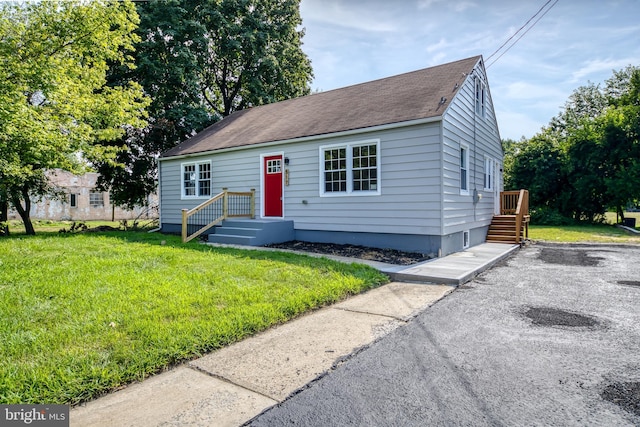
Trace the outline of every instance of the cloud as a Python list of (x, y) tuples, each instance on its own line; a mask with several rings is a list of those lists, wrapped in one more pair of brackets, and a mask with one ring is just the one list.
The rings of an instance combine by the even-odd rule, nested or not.
[(582, 67), (572, 73), (570, 81), (573, 83), (578, 82), (584, 82), (590, 76), (597, 75), (598, 79), (604, 72), (610, 77), (614, 69), (618, 70), (626, 67), (627, 65), (640, 63), (640, 58), (626, 58), (616, 59), (609, 58), (605, 59), (597, 59), (584, 62)]
[(376, 7), (372, 4), (368, 4), (363, 2), (342, 2), (338, 0), (325, 0), (321, 1), (313, 0), (303, 0), (301, 3), (301, 14), (305, 17), (306, 21), (312, 20), (329, 27), (336, 26), (351, 30), (358, 32), (373, 33), (397, 32), (399, 29), (396, 25), (397, 21), (389, 18), (387, 11), (384, 11), (382, 7)]
[(517, 81), (501, 87), (501, 95), (512, 100), (530, 100), (543, 99), (547, 100), (552, 99), (566, 99), (566, 95), (564, 91), (550, 85), (542, 83), (536, 84), (525, 81)]
[(463, 12), (470, 8), (479, 6), (474, 2), (470, 1), (455, 1), (451, 2), (446, 0), (419, 0), (417, 3), (417, 7), (419, 10), (430, 9), (434, 8), (440, 4), (444, 4), (451, 9), (456, 12)]

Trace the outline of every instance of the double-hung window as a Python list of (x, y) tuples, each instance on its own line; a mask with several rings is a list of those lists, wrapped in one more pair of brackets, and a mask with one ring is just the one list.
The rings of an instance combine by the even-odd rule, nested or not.
[(90, 207), (95, 208), (99, 208), (104, 207), (104, 196), (102, 192), (95, 192), (91, 191), (89, 195), (89, 203)]
[(495, 165), (495, 161), (491, 158), (485, 156), (484, 189), (487, 191), (492, 191), (494, 187)]
[(468, 171), (469, 159), (469, 151), (468, 146), (461, 145), (460, 150), (460, 194), (469, 194), (469, 175)]
[(355, 143), (320, 147), (320, 169), (321, 173), (320, 186), (320, 193), (325, 196), (334, 195), (363, 195), (380, 194), (379, 151), (379, 140), (374, 140)]
[(207, 197), (211, 196), (211, 161), (204, 161), (204, 162), (182, 163), (182, 198), (192, 198)]

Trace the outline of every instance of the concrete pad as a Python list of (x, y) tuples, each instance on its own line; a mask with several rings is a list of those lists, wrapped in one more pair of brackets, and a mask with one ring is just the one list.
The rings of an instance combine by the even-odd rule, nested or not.
[(488, 269), (517, 250), (519, 245), (496, 243), (485, 243), (466, 250), (433, 260), (403, 268), (396, 268), (390, 271), (385, 271), (393, 280), (433, 283), (441, 283), (455, 285), (460, 285), (470, 280), (478, 274)]
[(143, 382), (134, 384), (126, 388), (70, 410), (70, 426), (137, 426), (165, 425), (174, 426), (200, 426), (204, 425), (235, 426), (242, 424), (277, 402), (266, 397), (184, 366), (149, 378)]
[(393, 282), (386, 285), (356, 296), (335, 305), (333, 307), (341, 309), (391, 317), (401, 320), (406, 321), (455, 289), (453, 286), (441, 285), (417, 284)]
[(403, 323), (391, 318), (330, 308), (325, 308), (215, 352), (190, 363), (194, 367), (277, 400), (282, 401), (293, 392), (307, 384), (332, 367), (339, 359), (372, 342), (379, 336)]

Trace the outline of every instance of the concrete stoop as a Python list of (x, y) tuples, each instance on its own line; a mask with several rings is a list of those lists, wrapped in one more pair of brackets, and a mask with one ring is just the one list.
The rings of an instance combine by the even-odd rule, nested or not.
[(232, 219), (224, 220), (220, 226), (213, 227), (213, 233), (208, 235), (208, 243), (228, 244), (252, 246), (260, 246), (270, 244), (287, 242), (293, 240), (295, 236), (294, 227), (294, 222), (290, 220), (247, 219), (246, 219)]

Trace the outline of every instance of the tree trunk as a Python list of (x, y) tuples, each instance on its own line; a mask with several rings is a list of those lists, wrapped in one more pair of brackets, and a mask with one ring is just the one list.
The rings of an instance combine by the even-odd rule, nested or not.
[(8, 201), (4, 199), (0, 199), (0, 236), (9, 236), (8, 213)]
[(619, 223), (624, 223), (624, 209), (620, 206), (618, 206), (617, 209), (617, 214), (619, 217)]
[(20, 199), (17, 195), (13, 195), (12, 201), (22, 220), (24, 224), (26, 235), (35, 235), (36, 233), (30, 218), (30, 208), (31, 204), (28, 192), (29, 192), (28, 186), (24, 185), (21, 190), (22, 194), (22, 199), (24, 200), (25, 206), (23, 207)]

